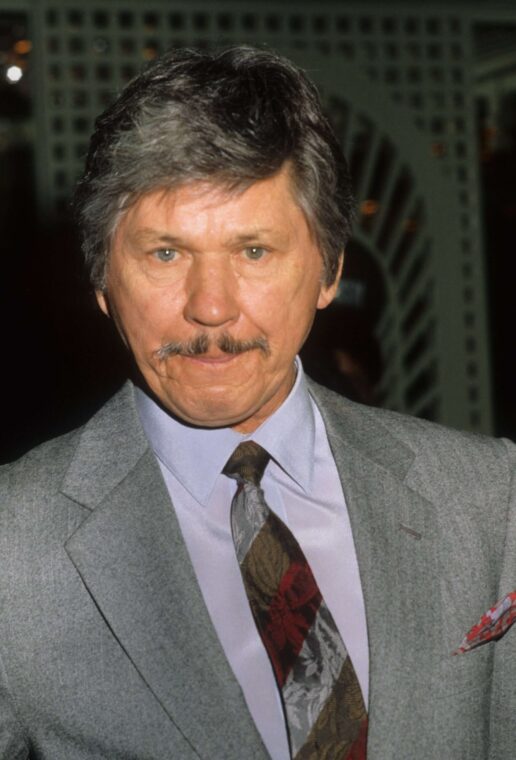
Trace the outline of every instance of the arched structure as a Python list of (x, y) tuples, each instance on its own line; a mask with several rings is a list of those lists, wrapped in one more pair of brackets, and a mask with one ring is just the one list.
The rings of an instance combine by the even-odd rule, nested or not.
[(461, 242), (460, 213), (453, 187), (428, 149), (428, 143), (416, 128), (409, 110), (393, 104), (378, 85), (367, 80), (355, 66), (338, 61), (325, 68), (318, 62), (298, 56), (298, 60), (318, 82), (350, 164), (359, 210), (354, 236), (370, 253), (382, 271), (386, 287), (386, 305), (376, 330), (386, 366), (379, 393), (385, 406), (464, 427), (470, 422), (470, 398), (468, 392), (475, 380), (468, 375), (467, 311), (460, 298), (464, 287), (461, 268)]

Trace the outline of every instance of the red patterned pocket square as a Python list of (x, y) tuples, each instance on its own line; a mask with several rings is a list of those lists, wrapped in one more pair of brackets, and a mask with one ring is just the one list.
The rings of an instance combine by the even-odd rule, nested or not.
[(458, 649), (451, 654), (455, 655), (464, 653), (480, 645), (501, 638), (516, 620), (516, 591), (513, 591), (492, 607), (483, 615), (478, 623), (472, 627), (463, 640)]

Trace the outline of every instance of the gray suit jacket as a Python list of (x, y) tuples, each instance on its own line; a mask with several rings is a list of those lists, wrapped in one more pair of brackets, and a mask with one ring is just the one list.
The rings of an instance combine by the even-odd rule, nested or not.
[[(85, 427), (33, 450), (19, 462), (1, 469), (0, 484), (0, 755), (1, 759), (98, 760), (264, 760), (268, 757), (210, 621), (160, 471), (139, 424), (130, 385), (123, 388)], [(361, 572), (370, 642), (369, 760), (513, 760), (515, 657), (507, 661), (516, 643), (516, 626), (500, 641), (459, 657), (451, 656), (464, 634), (500, 596), (516, 587), (513, 558), (516, 553), (515, 496), (509, 491), (516, 453), (510, 444), (449, 431), (415, 419), (355, 405), (319, 387), (310, 386), (323, 415), (345, 492)]]

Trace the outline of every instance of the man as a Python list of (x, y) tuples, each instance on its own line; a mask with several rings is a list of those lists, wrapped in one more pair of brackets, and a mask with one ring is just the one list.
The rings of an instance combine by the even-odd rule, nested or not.
[[(239, 48), (212, 56), (189, 51), (169, 53), (134, 81), (97, 123), (78, 200), (86, 260), (101, 309), (113, 319), (135, 362), (137, 374), (85, 427), (44, 445), (3, 471), (0, 483), (0, 750), (2, 758), (263, 760), (364, 758), (375, 760), (510, 758), (512, 749), (510, 720), (499, 727), (490, 710), (494, 674), (503, 673), (495, 653), (514, 644), (514, 634), (453, 657), (465, 633), (488, 608), (515, 586), (503, 542), (515, 496), (509, 491), (515, 455), (512, 445), (456, 433), (413, 419), (353, 404), (308, 381), (296, 356), (318, 308), (328, 306), (336, 291), (352, 210), (345, 160), (320, 108), (314, 87), (292, 63), (266, 52)], [(510, 714), (510, 680), (500, 678), (497, 708)]]

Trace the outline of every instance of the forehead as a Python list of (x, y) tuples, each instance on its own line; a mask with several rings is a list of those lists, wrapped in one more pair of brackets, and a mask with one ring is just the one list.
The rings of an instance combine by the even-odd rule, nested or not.
[(237, 228), (269, 228), (279, 232), (298, 234), (302, 232), (310, 234), (304, 213), (297, 202), (294, 191), (294, 187), (288, 168), (284, 167), (281, 171), (271, 177), (235, 187), (219, 181), (199, 180), (184, 183), (177, 187), (154, 190), (137, 198), (119, 220), (114, 237), (142, 228), (153, 229), (172, 226), (183, 234), (187, 232), (228, 233)]

